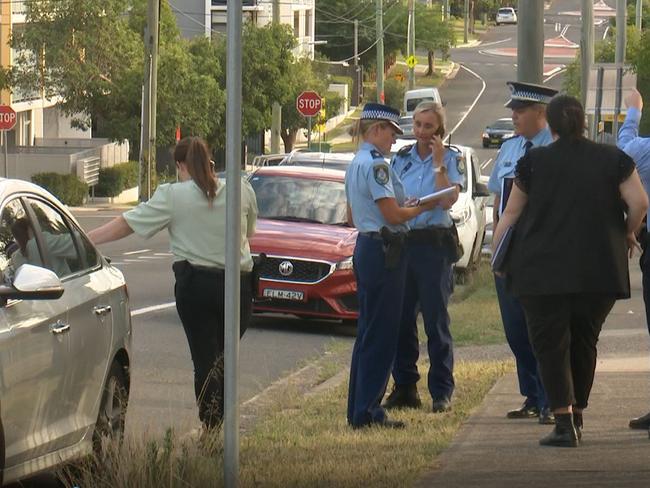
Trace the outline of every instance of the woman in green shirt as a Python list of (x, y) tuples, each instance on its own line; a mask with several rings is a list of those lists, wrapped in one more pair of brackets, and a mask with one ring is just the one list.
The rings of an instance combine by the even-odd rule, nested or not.
[[(169, 232), (171, 252), (174, 256), (175, 292), (177, 310), (187, 337), (194, 366), (196, 399), (199, 407), (199, 416), (204, 425), (209, 428), (220, 425), (223, 415), (224, 290), (226, 219), (226, 204), (225, 185), (214, 176), (211, 168), (209, 151), (204, 141), (196, 137), (189, 137), (179, 141), (173, 154), (178, 170), (179, 183), (160, 185), (149, 201), (142, 203), (106, 224), (90, 232), (89, 237), (96, 245), (120, 239), (133, 233), (148, 238), (165, 228)], [(254, 192), (248, 181), (242, 180), (241, 243), (241, 335), (245, 330), (251, 318), (253, 295), (251, 273), (253, 266), (248, 239), (254, 234), (257, 215), (257, 205)]]

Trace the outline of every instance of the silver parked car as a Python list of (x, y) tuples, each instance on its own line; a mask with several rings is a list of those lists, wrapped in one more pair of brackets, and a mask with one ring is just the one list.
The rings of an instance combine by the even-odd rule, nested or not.
[(122, 437), (130, 382), (129, 370), (130, 362), (131, 327), (128, 295), (123, 275), (99, 254), (69, 212), (49, 193), (37, 186), (23, 181), (0, 179), (0, 484), (18, 480), (98, 449), (104, 436)]

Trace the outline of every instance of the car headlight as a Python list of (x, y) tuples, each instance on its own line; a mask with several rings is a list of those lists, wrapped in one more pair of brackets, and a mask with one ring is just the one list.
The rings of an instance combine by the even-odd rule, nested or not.
[(463, 225), (468, 222), (471, 216), (471, 210), (468, 206), (458, 211), (451, 210), (450, 215), (453, 221), (458, 225)]
[(353, 268), (353, 256), (351, 256), (341, 261), (336, 264), (336, 270), (352, 270)]
[(485, 132), (482, 134), (482, 138), (486, 138), (485, 139), (489, 138), (489, 136), (487, 132)]

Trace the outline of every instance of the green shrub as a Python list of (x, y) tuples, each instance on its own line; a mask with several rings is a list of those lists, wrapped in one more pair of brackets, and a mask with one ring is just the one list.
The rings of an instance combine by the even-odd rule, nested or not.
[(31, 178), (34, 183), (44, 188), (54, 195), (66, 205), (75, 206), (81, 205), (88, 194), (88, 185), (78, 179), (76, 175), (70, 174), (63, 174), (48, 172), (35, 174)]
[(98, 182), (94, 189), (94, 195), (100, 197), (115, 197), (125, 190), (134, 187), (138, 185), (138, 161), (129, 161), (129, 162), (118, 164), (111, 167), (100, 169)]

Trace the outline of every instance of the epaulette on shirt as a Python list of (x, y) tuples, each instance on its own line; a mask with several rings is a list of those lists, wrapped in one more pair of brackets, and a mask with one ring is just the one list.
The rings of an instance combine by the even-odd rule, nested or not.
[(397, 153), (397, 155), (402, 157), (407, 155), (412, 149), (415, 144), (411, 144), (401, 148)]
[(370, 153), (374, 160), (379, 159), (384, 159), (384, 157), (382, 154), (382, 153), (375, 149), (371, 149)]
[(502, 146), (506, 144), (508, 144), (512, 142), (513, 141), (519, 141), (522, 136), (521, 135), (517, 135), (513, 137), (508, 139), (502, 143)]

